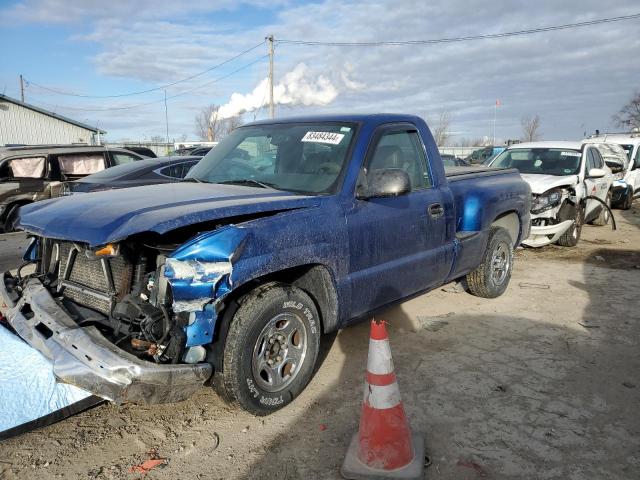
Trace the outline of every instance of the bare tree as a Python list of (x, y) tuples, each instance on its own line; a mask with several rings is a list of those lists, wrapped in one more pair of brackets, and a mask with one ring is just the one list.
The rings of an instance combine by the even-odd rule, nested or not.
[(195, 132), (201, 140), (213, 142), (218, 141), (223, 137), (242, 124), (242, 120), (241, 116), (236, 116), (224, 119), (218, 117), (219, 105), (211, 104), (202, 108), (195, 118)]
[(448, 111), (442, 111), (440, 114), (439, 119), (435, 122), (435, 126), (432, 130), (432, 134), (436, 143), (439, 148), (445, 145), (450, 136), (450, 130), (451, 116)]
[(166, 138), (162, 136), (158, 135), (156, 135), (150, 137), (150, 141), (153, 143), (166, 143)]
[(640, 91), (636, 91), (632, 99), (615, 115), (613, 117), (614, 122), (618, 127), (631, 129), (640, 128)]
[(213, 138), (217, 121), (217, 112), (220, 107), (214, 104), (210, 104), (202, 108), (195, 118), (195, 134), (202, 140), (213, 141)]
[(540, 120), (538, 115), (532, 116), (526, 116), (521, 119), (521, 123), (523, 132), (522, 141), (526, 142), (535, 141), (540, 138), (539, 130), (540, 126)]

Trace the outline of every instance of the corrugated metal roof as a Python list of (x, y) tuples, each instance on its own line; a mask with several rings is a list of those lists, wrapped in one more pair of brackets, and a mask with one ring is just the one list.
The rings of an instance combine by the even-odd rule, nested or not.
[(6, 101), (51, 117), (97, 133), (99, 132), (102, 136), (108, 132), (80, 122), (58, 114), (35, 106), (21, 101), (5, 95), (0, 93), (0, 101)]

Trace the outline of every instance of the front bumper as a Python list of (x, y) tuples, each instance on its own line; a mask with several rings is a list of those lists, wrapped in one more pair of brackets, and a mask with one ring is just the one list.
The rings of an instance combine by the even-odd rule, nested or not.
[(554, 225), (542, 226), (532, 226), (530, 234), (528, 238), (522, 242), (525, 245), (531, 247), (542, 247), (554, 243), (573, 225), (574, 220), (567, 220), (565, 221)]
[(616, 207), (623, 204), (628, 195), (633, 194), (630, 193), (631, 187), (627, 184), (623, 182), (615, 181), (612, 186), (612, 196), (611, 203), (612, 201), (612, 206)]
[(54, 375), (63, 382), (75, 385), (105, 399), (116, 402), (161, 403), (175, 402), (187, 399), (211, 377), (213, 370), (209, 363), (192, 364), (157, 364), (142, 360), (120, 349), (109, 341), (93, 326), (81, 327), (61, 308), (39, 280), (31, 277), (24, 282), (21, 298), (12, 286), (14, 279), (7, 271), (0, 282), (0, 310), (20, 337), (52, 361)]

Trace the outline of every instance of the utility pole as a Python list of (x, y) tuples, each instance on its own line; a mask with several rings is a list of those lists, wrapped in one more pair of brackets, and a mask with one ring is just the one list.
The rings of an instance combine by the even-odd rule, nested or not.
[(20, 74), (20, 86), (21, 96), (21, 100), (24, 104), (24, 80), (22, 74)]
[(269, 87), (269, 105), (270, 117), (271, 119), (275, 118), (274, 99), (273, 74), (274, 52), (274, 39), (273, 35), (269, 35), (266, 39), (268, 41), (269, 51), (269, 81), (268, 79)]
[(167, 94), (165, 89), (164, 92), (164, 96), (165, 116), (166, 130), (167, 154), (169, 154), (169, 130), (168, 117), (167, 98)]

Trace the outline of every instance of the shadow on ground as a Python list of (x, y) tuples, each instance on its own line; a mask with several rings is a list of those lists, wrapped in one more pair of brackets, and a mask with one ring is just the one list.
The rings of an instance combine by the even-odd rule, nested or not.
[[(427, 303), (410, 317), (401, 306), (390, 309), (380, 316), (390, 322), (389, 330), (396, 368), (403, 397), (414, 430), (424, 432), (433, 463), (427, 473), (427, 478), (458, 479), (490, 478), (637, 479), (640, 471), (640, 357), (638, 346), (640, 338), (640, 317), (629, 317), (629, 305), (637, 302), (637, 292), (628, 285), (640, 286), (640, 271), (620, 262), (615, 270), (598, 265), (603, 263), (591, 257), (635, 258), (636, 251), (610, 251), (603, 249), (592, 254), (584, 267), (582, 281), (567, 281), (569, 293), (565, 298), (552, 298), (544, 290), (528, 293), (544, 302), (558, 302), (538, 309), (523, 301), (521, 314), (513, 316), (501, 314), (491, 315), (460, 311), (456, 301), (467, 294), (451, 295), (451, 315), (431, 316)], [(364, 324), (340, 332), (334, 346), (345, 358), (342, 367), (333, 372), (334, 384), (292, 418), (284, 432), (266, 445), (264, 457), (250, 466), (247, 478), (339, 478), (338, 472), (351, 436), (357, 430), (369, 326)], [(589, 298), (579, 308), (571, 309), (572, 296)]]

